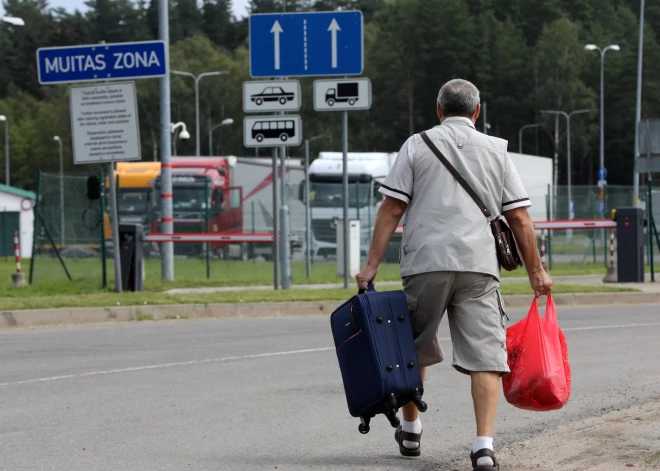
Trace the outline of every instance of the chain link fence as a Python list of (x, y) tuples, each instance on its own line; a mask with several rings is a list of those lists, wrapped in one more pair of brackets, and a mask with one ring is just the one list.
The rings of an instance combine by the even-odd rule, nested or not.
[(103, 197), (103, 176), (102, 171), (95, 175), (64, 175), (40, 172), (38, 182), (37, 200), (35, 208), (33, 255), (30, 266), (30, 282), (37, 284), (60, 281), (67, 278), (73, 282), (91, 287), (100, 288), (106, 285), (105, 272), (104, 204)]

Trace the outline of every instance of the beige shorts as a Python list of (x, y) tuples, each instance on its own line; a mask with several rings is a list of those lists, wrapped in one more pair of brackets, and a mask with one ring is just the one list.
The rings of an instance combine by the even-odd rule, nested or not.
[(444, 361), (444, 354), (440, 340), (440, 322), (447, 311), (453, 350), (453, 367), (465, 374), (482, 371), (498, 372), (503, 375), (510, 372), (507, 364), (505, 308), (503, 300), (499, 292), (499, 282), (493, 276), (471, 272), (433, 272), (404, 277), (403, 284), (411, 317), (419, 365), (425, 367)]

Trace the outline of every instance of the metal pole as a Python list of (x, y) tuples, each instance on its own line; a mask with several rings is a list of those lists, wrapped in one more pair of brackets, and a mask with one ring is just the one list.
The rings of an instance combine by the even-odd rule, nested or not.
[[(571, 120), (571, 114), (566, 114), (567, 122), (567, 172), (568, 194), (568, 219), (571, 220), (573, 219), (572, 204), (572, 176), (571, 153), (571, 136), (570, 132)], [(567, 240), (568, 244), (572, 244), (572, 238), (573, 232), (570, 228), (567, 232)]]
[(201, 77), (197, 76), (195, 79), (195, 89), (196, 111), (196, 156), (199, 157), (200, 155), (200, 125), (199, 102), (199, 82)]
[[(160, 110), (161, 154), (161, 232), (173, 234), (172, 182), (171, 161), (170, 151), (171, 147), (170, 84), (170, 74), (165, 74), (160, 80)], [(159, 12), (159, 37), (165, 44), (165, 67), (169, 69), (169, 10), (168, 0), (158, 0)], [(161, 275), (163, 280), (174, 281), (174, 259), (173, 242), (163, 242), (161, 246)]]
[(286, 147), (280, 147), (281, 169), (281, 206), (280, 213), (281, 229), (280, 233), (281, 245), (281, 260), (282, 264), (281, 271), (282, 289), (291, 289), (291, 270), (290, 247), (290, 226), (286, 179)]
[(305, 155), (305, 241), (306, 263), (306, 273), (307, 279), (311, 279), (311, 221), (310, 208), (311, 204), (310, 197), (309, 164), (309, 140), (305, 140), (305, 149), (304, 147)]
[[(344, 268), (343, 272), (344, 278), (344, 288), (347, 289), (349, 288), (349, 242), (349, 218), (348, 214), (349, 206), (348, 173), (348, 112), (344, 110), (343, 115), (342, 146), (343, 154), (342, 168), (343, 170), (343, 243), (344, 252), (343, 256), (344, 264)], [(341, 256), (339, 253), (337, 257)]]
[(10, 168), (9, 145), (9, 139), (8, 120), (8, 116), (5, 120), (5, 159), (6, 181), (6, 185), (10, 187)]
[(108, 169), (110, 197), (112, 202), (111, 207), (111, 225), (113, 244), (114, 272), (115, 278), (115, 290), (118, 294), (122, 292), (122, 284), (120, 250), (118, 223), (116, 187), (114, 168), (114, 163), (108, 163)]
[(649, 173), (649, 177), (647, 185), (648, 187), (647, 206), (648, 210), (647, 223), (647, 227), (649, 250), (649, 262), (651, 274), (651, 281), (655, 282), (654, 258), (653, 235), (653, 228), (652, 197), (652, 181)]
[(487, 135), (488, 135), (488, 130), (487, 111), (487, 104), (484, 100), (483, 107), (483, 122), (484, 134)]
[(65, 240), (64, 233), (65, 229), (64, 218), (64, 186), (63, 181), (64, 177), (63, 172), (63, 155), (62, 140), (60, 139), (58, 140), (59, 148), (59, 162), (60, 184), (60, 219), (61, 217), (60, 226), (60, 245), (64, 246)]
[[(210, 232), (209, 225), (209, 208), (210, 204), (209, 189), (209, 180), (205, 178), (205, 231), (207, 234)], [(210, 242), (206, 242), (206, 271), (207, 279), (210, 279)]]
[[(101, 259), (102, 269), (102, 287), (105, 288), (107, 287), (107, 273), (106, 266), (107, 262), (106, 257), (106, 248), (105, 225), (104, 223), (100, 224), (101, 240), (101, 253), (102, 261)], [(104, 172), (102, 166), (99, 170), (99, 185), (101, 190), (100, 193), (100, 211), (101, 217), (104, 217), (106, 208), (105, 199), (105, 187)]]
[(601, 89), (600, 118), (600, 169), (605, 168), (604, 165), (604, 65), (605, 51), (601, 49), (601, 72), (600, 85)]
[(278, 149), (274, 147), (273, 152), (272, 172), (273, 190), (273, 251), (272, 256), (274, 272), (274, 289), (277, 290), (280, 288), (279, 283), (279, 229), (279, 218), (278, 214), (279, 208), (278, 201), (279, 197), (278, 190), (278, 164), (277, 166)]
[(640, 155), (639, 130), (641, 119), (641, 107), (642, 85), (643, 59), (644, 24), (645, 0), (641, 0), (640, 5), (640, 21), (639, 40), (638, 53), (637, 76), (636, 107), (635, 129), (634, 168), (633, 199), (633, 207), (639, 207), (639, 191), (640, 175), (638, 171), (638, 163)]
[(211, 128), (209, 131), (209, 156), (212, 156), (213, 154), (212, 147), (213, 149), (212, 140), (212, 133), (214, 128)]

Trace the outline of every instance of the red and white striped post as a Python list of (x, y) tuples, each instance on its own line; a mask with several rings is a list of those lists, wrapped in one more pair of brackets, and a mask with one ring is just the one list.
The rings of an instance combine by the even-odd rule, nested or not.
[(541, 259), (543, 267), (547, 269), (546, 244), (546, 231), (542, 229), (541, 234)]
[(16, 266), (16, 273), (12, 274), (12, 287), (21, 287), (26, 286), (26, 282), (25, 275), (21, 270), (20, 259), (20, 247), (18, 231), (14, 231), (13, 235), (14, 243), (15, 256)]
[(615, 268), (615, 229), (610, 227), (610, 232), (609, 243), (610, 247), (609, 254), (609, 263), (607, 269), (607, 273), (602, 282), (618, 282), (618, 274)]
[(19, 240), (18, 231), (14, 231), (13, 237), (14, 241), (15, 258), (16, 264), (17, 273), (21, 273), (20, 254)]

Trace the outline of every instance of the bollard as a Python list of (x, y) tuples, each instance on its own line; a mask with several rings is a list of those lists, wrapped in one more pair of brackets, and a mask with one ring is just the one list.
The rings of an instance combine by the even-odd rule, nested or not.
[(609, 252), (610, 260), (609, 265), (608, 263), (607, 273), (603, 280), (604, 283), (613, 283), (618, 282), (618, 274), (615, 268), (614, 258), (615, 246), (615, 233), (614, 229), (610, 229), (610, 236), (609, 240), (610, 244), (610, 248)]
[(12, 287), (22, 287), (26, 286), (26, 282), (25, 275), (21, 270), (20, 259), (20, 251), (18, 231), (14, 231), (14, 244), (16, 267), (17, 270), (15, 274), (12, 274)]
[(541, 234), (541, 259), (543, 268), (547, 271), (548, 267), (547, 267), (546, 246), (546, 231), (542, 229)]

